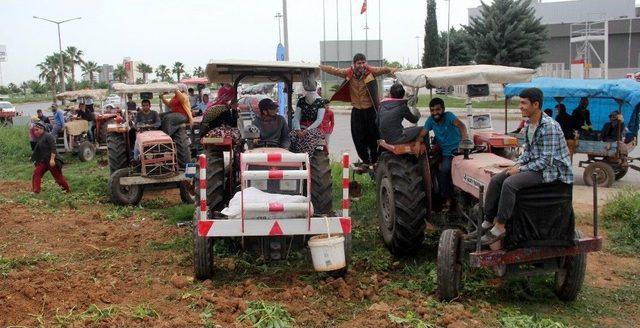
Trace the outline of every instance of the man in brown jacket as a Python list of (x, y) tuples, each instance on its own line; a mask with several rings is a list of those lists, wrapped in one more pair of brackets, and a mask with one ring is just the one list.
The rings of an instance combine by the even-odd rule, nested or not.
[(333, 100), (350, 102), (353, 107), (351, 114), (351, 132), (353, 141), (359, 157), (365, 164), (370, 165), (376, 163), (378, 157), (377, 142), (379, 133), (375, 122), (376, 118), (376, 113), (379, 107), (378, 89), (376, 77), (382, 75), (395, 73), (398, 69), (387, 67), (374, 67), (367, 65), (366, 58), (363, 54), (359, 53), (353, 57), (353, 64), (351, 67), (342, 69), (320, 64), (320, 69), (329, 74), (345, 78), (345, 80), (331, 99)]

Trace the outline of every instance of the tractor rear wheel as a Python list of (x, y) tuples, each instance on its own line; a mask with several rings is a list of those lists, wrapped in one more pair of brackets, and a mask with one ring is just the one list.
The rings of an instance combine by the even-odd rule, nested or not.
[(125, 134), (121, 133), (108, 133), (107, 136), (107, 143), (108, 159), (110, 171), (110, 175), (120, 169), (126, 168), (128, 165), (127, 147), (126, 143)]
[(376, 176), (376, 182), (379, 228), (386, 247), (395, 255), (402, 255), (411, 253), (419, 249), (423, 241), (426, 224), (426, 194), (424, 188), (421, 163), (416, 159), (409, 156), (395, 156), (384, 152), (379, 161)]
[(595, 183), (597, 183), (598, 187), (603, 187), (608, 188), (612, 185), (615, 180), (615, 174), (613, 168), (608, 164), (599, 160), (588, 165), (583, 174), (583, 179), (586, 185), (593, 186), (594, 183), (592, 175), (595, 171), (596, 175), (596, 179)]
[(311, 174), (311, 199), (315, 214), (321, 215), (330, 213), (332, 210), (332, 203), (333, 199), (332, 194), (332, 180), (330, 163), (327, 154), (322, 150), (316, 150), (310, 158)]
[(440, 300), (449, 301), (458, 297), (461, 285), (462, 271), (462, 232), (457, 229), (446, 229), (441, 235), (439, 241), (437, 259), (437, 293)]
[[(221, 151), (208, 148), (206, 151), (206, 157), (207, 165), (206, 169), (207, 187), (206, 193), (207, 195), (207, 204), (209, 211), (219, 211), (223, 209), (225, 205), (225, 181), (228, 178), (225, 176), (224, 163), (224, 153)], [(195, 192), (196, 200), (199, 201), (199, 192)]]
[(213, 253), (214, 239), (209, 237), (202, 237), (198, 235), (198, 227), (197, 223), (199, 218), (199, 211), (196, 209), (196, 213), (193, 231), (194, 251), (194, 275), (197, 280), (205, 280), (213, 276), (214, 266), (214, 255)]
[[(580, 291), (584, 281), (587, 262), (587, 253), (581, 253), (573, 256), (567, 256), (561, 259), (562, 264), (560, 270), (555, 275), (554, 291), (560, 300), (567, 302), (571, 302), (575, 300)], [(575, 237), (579, 239), (583, 236), (579, 231), (575, 231)]]
[(135, 205), (139, 203), (143, 194), (143, 187), (139, 185), (129, 185), (125, 186), (120, 184), (120, 178), (131, 176), (133, 172), (130, 168), (124, 168), (116, 171), (110, 176), (108, 183), (111, 201), (119, 205)]
[(81, 143), (78, 149), (78, 155), (81, 162), (85, 162), (90, 161), (94, 158), (96, 150), (95, 145), (88, 141), (86, 141)]
[(195, 204), (196, 197), (195, 196), (196, 192), (195, 187), (195, 181), (198, 181), (194, 179), (193, 180), (183, 181), (179, 183), (179, 186), (181, 201), (186, 204)]
[(191, 151), (189, 147), (190, 141), (185, 128), (179, 128), (172, 137), (176, 147), (176, 155), (179, 169), (184, 169), (186, 166), (186, 164), (191, 162)]

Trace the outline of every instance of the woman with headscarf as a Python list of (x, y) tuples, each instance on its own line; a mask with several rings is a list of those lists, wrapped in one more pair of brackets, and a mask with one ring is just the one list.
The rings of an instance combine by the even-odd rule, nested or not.
[(62, 173), (62, 161), (57, 153), (55, 141), (55, 137), (46, 131), (47, 128), (43, 122), (38, 121), (34, 123), (34, 135), (36, 138), (36, 144), (31, 155), (31, 159), (35, 167), (32, 176), (32, 189), (33, 193), (40, 193), (41, 189), (42, 176), (48, 171), (50, 171), (58, 185), (66, 192), (72, 192), (65, 178)]
[(290, 134), (291, 138), (291, 151), (298, 153), (307, 153), (311, 155), (318, 146), (324, 146), (324, 136), (319, 127), (324, 117), (326, 108), (329, 102), (318, 95), (317, 91), (317, 84), (315, 80), (306, 80), (302, 83), (305, 90), (305, 96), (299, 98), (292, 121), (292, 130)]
[(186, 93), (187, 91), (187, 85), (180, 83), (174, 93), (174, 95), (169, 101), (163, 96), (167, 93), (160, 94), (160, 98), (164, 104), (170, 108), (171, 113), (163, 113), (161, 116), (162, 124), (161, 129), (170, 136), (177, 130), (177, 126), (183, 123), (191, 124), (193, 120), (190, 103)]

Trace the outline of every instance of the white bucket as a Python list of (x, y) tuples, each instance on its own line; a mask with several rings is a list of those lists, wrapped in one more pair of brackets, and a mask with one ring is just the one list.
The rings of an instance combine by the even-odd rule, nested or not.
[(340, 269), (346, 266), (344, 247), (344, 242), (345, 238), (342, 236), (317, 235), (310, 238), (308, 242), (315, 271), (331, 271)]

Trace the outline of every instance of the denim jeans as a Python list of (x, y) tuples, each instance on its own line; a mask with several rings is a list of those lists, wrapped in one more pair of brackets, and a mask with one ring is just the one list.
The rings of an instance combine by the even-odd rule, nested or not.
[(443, 156), (440, 165), (439, 169), (436, 176), (438, 183), (440, 194), (444, 199), (447, 199), (453, 197), (453, 185), (451, 173), (451, 169), (453, 156)]

